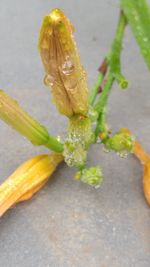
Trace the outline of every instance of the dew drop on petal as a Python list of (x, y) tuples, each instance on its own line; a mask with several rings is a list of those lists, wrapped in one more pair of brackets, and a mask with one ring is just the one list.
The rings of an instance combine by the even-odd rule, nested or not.
[(54, 77), (50, 76), (52, 75), (46, 74), (44, 78), (44, 84), (47, 86), (53, 86), (55, 80)]
[(74, 65), (72, 61), (69, 57), (70, 56), (67, 56), (65, 61), (62, 65), (61, 70), (64, 75), (71, 75), (73, 73), (74, 69)]

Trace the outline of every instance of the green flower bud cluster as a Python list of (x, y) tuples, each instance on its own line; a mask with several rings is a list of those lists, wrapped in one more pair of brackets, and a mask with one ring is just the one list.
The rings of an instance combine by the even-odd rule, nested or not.
[(94, 166), (96, 167), (84, 168), (76, 173), (75, 178), (75, 179), (80, 180), (84, 183), (85, 183), (91, 186), (98, 187), (99, 187), (103, 180), (103, 176), (101, 168), (98, 166)]
[(107, 139), (105, 143), (105, 145), (106, 149), (115, 151), (115, 152), (127, 154), (132, 152), (133, 150), (135, 139), (133, 136), (129, 135), (129, 133), (125, 132), (124, 129), (121, 129), (120, 131), (110, 138)]

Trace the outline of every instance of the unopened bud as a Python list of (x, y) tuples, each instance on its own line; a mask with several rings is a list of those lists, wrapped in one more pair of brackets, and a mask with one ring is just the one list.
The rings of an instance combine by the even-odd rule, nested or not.
[(102, 171), (100, 167), (96, 166), (96, 167), (85, 168), (80, 171), (77, 172), (75, 176), (75, 179), (79, 180), (83, 181), (82, 182), (95, 187), (99, 187), (103, 180), (103, 176)]
[(74, 114), (86, 114), (88, 109), (88, 93), (86, 77), (85, 72), (81, 64), (80, 59), (73, 36), (73, 32), (71, 23), (61, 10), (55, 8), (50, 14), (45, 17), (41, 29), (39, 41), (39, 48), (43, 64), (45, 69), (46, 75), (44, 80), (46, 85), (51, 88), (55, 103), (59, 111), (66, 116), (70, 117)]
[(110, 138), (105, 142), (105, 145), (107, 149), (113, 150), (117, 152), (124, 152), (129, 153), (133, 151), (134, 144), (135, 140), (133, 136), (132, 136), (126, 132), (122, 130), (120, 130), (120, 131)]
[(47, 129), (35, 120), (27, 113), (22, 109), (16, 101), (6, 94), (1, 90), (0, 91), (0, 119), (3, 119), (2, 120), (28, 139), (29, 140), (35, 145), (44, 145), (49, 148), (57, 152), (62, 152), (63, 148), (62, 144), (53, 137), (49, 135)]

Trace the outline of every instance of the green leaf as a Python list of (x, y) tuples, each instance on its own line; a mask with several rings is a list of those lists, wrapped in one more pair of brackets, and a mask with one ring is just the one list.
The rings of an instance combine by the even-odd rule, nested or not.
[(135, 38), (140, 48), (141, 53), (144, 58), (147, 65), (150, 70), (150, 9), (147, 3), (147, 1), (143, 0), (120, 0), (121, 7), (128, 21), (129, 25), (130, 25)]

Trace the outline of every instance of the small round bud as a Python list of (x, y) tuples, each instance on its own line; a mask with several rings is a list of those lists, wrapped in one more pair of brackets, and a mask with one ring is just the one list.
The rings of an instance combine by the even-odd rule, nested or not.
[(96, 166), (96, 167), (85, 168), (77, 172), (75, 176), (75, 179), (80, 180), (84, 183), (85, 183), (92, 186), (98, 187), (102, 183), (103, 177), (102, 171), (100, 167)]
[(133, 151), (134, 144), (135, 140), (134, 137), (129, 134), (128, 133), (121, 130), (112, 137), (108, 139), (107, 140), (105, 144), (106, 148), (111, 149), (109, 150), (113, 150), (120, 153), (121, 152), (129, 153)]

